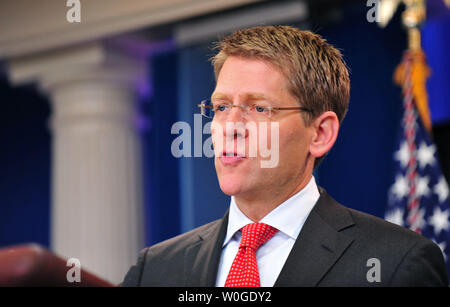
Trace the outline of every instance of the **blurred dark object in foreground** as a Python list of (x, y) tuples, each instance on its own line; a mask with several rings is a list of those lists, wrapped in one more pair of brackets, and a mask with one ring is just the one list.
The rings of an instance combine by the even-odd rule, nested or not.
[(30, 244), (0, 249), (0, 286), (47, 287), (112, 287), (114, 285), (82, 269), (80, 271), (80, 282), (69, 282), (66, 276), (71, 267), (67, 265), (67, 261), (57, 256), (46, 249), (36, 244)]

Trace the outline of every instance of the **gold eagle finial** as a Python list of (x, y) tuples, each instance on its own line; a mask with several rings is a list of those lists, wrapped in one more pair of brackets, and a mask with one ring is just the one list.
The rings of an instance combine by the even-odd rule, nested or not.
[[(378, 15), (378, 23), (381, 27), (385, 27), (387, 25), (401, 3), (405, 4), (405, 10), (402, 15), (403, 24), (408, 28), (418, 27), (425, 21), (426, 13), (426, 5), (425, 0), (379, 0), (377, 13)], [(445, 0), (446, 2), (450, 2), (450, 0)]]

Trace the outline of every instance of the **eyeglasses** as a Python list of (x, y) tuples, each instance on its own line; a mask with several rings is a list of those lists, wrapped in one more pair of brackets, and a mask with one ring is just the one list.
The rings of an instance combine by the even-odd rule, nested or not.
[(273, 113), (278, 111), (285, 110), (297, 110), (307, 112), (312, 112), (312, 110), (308, 108), (302, 107), (273, 107), (269, 105), (260, 105), (256, 104), (250, 105), (236, 105), (229, 103), (220, 103), (215, 105), (209, 100), (203, 100), (198, 106), (201, 110), (201, 114), (207, 118), (220, 117), (225, 117), (229, 114), (230, 110), (234, 107), (239, 108), (243, 111), (244, 115), (248, 116), (256, 120), (263, 120), (272, 117)]

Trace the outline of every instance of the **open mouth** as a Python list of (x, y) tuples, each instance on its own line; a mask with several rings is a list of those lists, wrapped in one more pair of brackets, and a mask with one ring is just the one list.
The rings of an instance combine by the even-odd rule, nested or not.
[(225, 150), (222, 154), (222, 157), (238, 157), (245, 158), (245, 155), (237, 153), (238, 152), (225, 152)]

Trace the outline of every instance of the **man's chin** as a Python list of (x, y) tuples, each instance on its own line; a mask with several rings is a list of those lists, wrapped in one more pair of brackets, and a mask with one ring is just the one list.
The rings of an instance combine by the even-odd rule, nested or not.
[(227, 195), (232, 196), (240, 194), (242, 191), (242, 184), (239, 180), (235, 180), (231, 178), (229, 178), (225, 179), (219, 180), (220, 187), (223, 193)]

